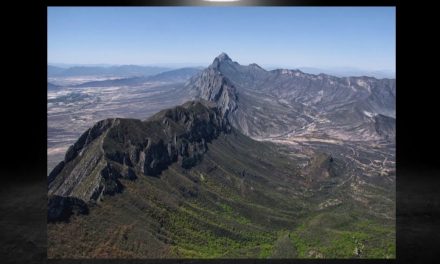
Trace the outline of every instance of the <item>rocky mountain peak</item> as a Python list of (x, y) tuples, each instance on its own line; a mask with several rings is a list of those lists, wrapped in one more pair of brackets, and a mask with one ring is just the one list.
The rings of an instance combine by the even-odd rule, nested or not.
[(215, 58), (213, 62), (210, 66), (210, 68), (219, 69), (222, 64), (230, 64), (234, 63), (230, 57), (225, 53), (223, 52)]
[(210, 101), (215, 102), (220, 109), (223, 115), (226, 116), (229, 112), (234, 111), (237, 107), (236, 101), (237, 99), (237, 92), (235, 86), (220, 72), (216, 70), (212, 69), (208, 69), (202, 73), (200, 77), (191, 84), (191, 89), (196, 92), (196, 98), (198, 98)]
[[(222, 133), (229, 133), (231, 128), (228, 122), (214, 103), (202, 101), (190, 101), (181, 106), (163, 110), (145, 121), (121, 118), (104, 120), (97, 123), (83, 134), (67, 153), (64, 160), (49, 174), (49, 196), (72, 197), (86, 203), (93, 202), (99, 202), (103, 195), (111, 195), (123, 191), (124, 187), (119, 179), (135, 180), (141, 176), (160, 177), (161, 172), (174, 163), (178, 163), (183, 169), (188, 169), (198, 164), (208, 149), (208, 143), (215, 139)], [(58, 205), (62, 203), (54, 203)]]
[(232, 61), (230, 57), (224, 52), (221, 53), (221, 54), (216, 57), (216, 59), (218, 59), (220, 61)]
[[(223, 53), (214, 59), (213, 64), (187, 82), (186, 88), (191, 96), (214, 102), (218, 105), (223, 114), (227, 114), (229, 122), (246, 135), (261, 137), (270, 137), (294, 131), (304, 133), (310, 133), (305, 128), (315, 122), (319, 130), (326, 134), (329, 127), (334, 127), (336, 131), (331, 134), (337, 138), (368, 139), (383, 137), (377, 131), (393, 129), (386, 125), (388, 121), (380, 123), (379, 128), (375, 128), (370, 120), (365, 121), (362, 112), (375, 113), (395, 117), (395, 80), (380, 80), (368, 77), (346, 77), (342, 78), (324, 74), (309, 74), (297, 69), (278, 69), (267, 71), (254, 63), (243, 65), (231, 60), (227, 54)], [(353, 133), (361, 124), (369, 133)], [(340, 130), (346, 125), (352, 126), (354, 130)]]

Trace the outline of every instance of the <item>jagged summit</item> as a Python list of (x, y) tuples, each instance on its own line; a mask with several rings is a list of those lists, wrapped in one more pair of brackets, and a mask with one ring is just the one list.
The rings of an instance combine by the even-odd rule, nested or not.
[(220, 61), (228, 61), (226, 60), (232, 61), (232, 59), (224, 52), (221, 53), (221, 54), (216, 57), (216, 59), (218, 59)]
[(236, 89), (229, 79), (225, 77), (223, 73), (219, 69), (221, 63), (216, 59), (211, 67), (204, 70), (201, 74), (190, 80), (187, 86), (188, 91), (193, 94), (195, 98), (202, 99), (213, 102), (218, 106), (223, 116), (225, 116), (236, 109), (237, 107), (236, 103), (237, 95)]
[(210, 68), (218, 69), (221, 65), (226, 64), (232, 64), (232, 63), (236, 64), (237, 63), (232, 61), (232, 59), (225, 53), (223, 52), (215, 58), (213, 62), (210, 66)]

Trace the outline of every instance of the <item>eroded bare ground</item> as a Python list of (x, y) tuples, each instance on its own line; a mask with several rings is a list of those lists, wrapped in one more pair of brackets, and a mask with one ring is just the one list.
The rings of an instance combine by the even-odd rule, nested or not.
[[(103, 119), (119, 117), (128, 118), (134, 118), (143, 120), (160, 110), (184, 103), (188, 98), (186, 94), (182, 92), (183, 83), (150, 82), (139, 86), (107, 87), (80, 88), (76, 87), (65, 87), (55, 90), (48, 91), (48, 104), (47, 108), (48, 116), (48, 173), (63, 159), (66, 149), (77, 140), (81, 134), (98, 121)], [(84, 80), (70, 79), (64, 80), (58, 80), (58, 83), (69, 84), (76, 84)]]

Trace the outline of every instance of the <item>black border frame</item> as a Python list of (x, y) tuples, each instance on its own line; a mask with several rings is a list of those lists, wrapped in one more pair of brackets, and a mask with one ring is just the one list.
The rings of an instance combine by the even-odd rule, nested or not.
[[(6, 24), (8, 28), (7, 34), (13, 41), (7, 42), (12, 50), (19, 46), (20, 58), (13, 57), (11, 66), (15, 68), (22, 67), (26, 62), (31, 65), (23, 77), (23, 72), (16, 72), (7, 77), (13, 80), (14, 89), (8, 89), (4, 94), (2, 108), (4, 115), (3, 122), (9, 125), (0, 129), (7, 134), (2, 138), (7, 147), (2, 153), (0, 173), (4, 182), (0, 187), (2, 197), (15, 195), (14, 190), (31, 185), (46, 186), (47, 140), (47, 86), (47, 6), (180, 6), (189, 5), (220, 6), (239, 6), (244, 5), (269, 6), (396, 6), (396, 59), (396, 80), (398, 85), (397, 100), (397, 223), (397, 254), (395, 260), (352, 260), (256, 260), (252, 259), (234, 260), (92, 260), (46, 260), (44, 253), (31, 258), (32, 262), (73, 263), (192, 263), (208, 262), (227, 263), (313, 263), (318, 262), (341, 263), (395, 263), (428, 263), (436, 257), (436, 244), (440, 244), (440, 240), (436, 234), (439, 226), (435, 219), (440, 216), (439, 199), (431, 186), (440, 186), (440, 168), (436, 165), (438, 144), (435, 139), (437, 130), (425, 123), (435, 123), (435, 115), (428, 115), (437, 111), (436, 99), (429, 91), (422, 94), (422, 88), (433, 86), (428, 75), (437, 76), (433, 69), (420, 68), (420, 57), (430, 58), (429, 48), (436, 47), (434, 42), (427, 44), (423, 42), (428, 34), (433, 34), (428, 25), (435, 22), (435, 9), (428, 6), (405, 4), (400, 0), (300, 0), (294, 1), (244, 0), (233, 3), (212, 3), (195, 0), (180, 0), (150, 1), (134, 0), (130, 1), (114, 0), (48, 0), (27, 5), (20, 3), (10, 11), (15, 19)], [(42, 220), (27, 222), (38, 231), (46, 231), (46, 212), (41, 212)], [(7, 257), (11, 262), (20, 263), (20, 256), (11, 251)], [(12, 211), (5, 214), (26, 221), (26, 216), (18, 216)], [(20, 98), (19, 107), (15, 100), (4, 100), (8, 98)], [(21, 249), (24, 245), (17, 244), (15, 249)], [(32, 234), (16, 234), (25, 237)], [(11, 23), (19, 29), (10, 28)], [(3, 245), (10, 242), (2, 240)], [(423, 33), (424, 26), (428, 29)], [(45, 205), (45, 199), (40, 202)]]

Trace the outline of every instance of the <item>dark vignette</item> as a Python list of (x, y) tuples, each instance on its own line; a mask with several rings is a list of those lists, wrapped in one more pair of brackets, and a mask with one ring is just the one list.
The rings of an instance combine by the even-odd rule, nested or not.
[[(46, 143), (47, 114), (46, 109), (47, 43), (47, 6), (154, 5), (200, 5), (202, 1), (176, 1), (65, 0), (47, 0), (49, 1), (20, 4), (3, 12), (12, 14), (12, 19), (5, 22), (6, 30), (5, 43), (11, 45), (3, 52), (13, 57), (13, 62), (8, 65), (14, 73), (4, 77), (12, 84), (3, 88), (3, 111), (2, 138), (6, 145), (2, 152), (0, 206), (2, 214), (0, 231), (1, 243), (0, 249), (2, 258), (11, 263), (37, 263), (46, 262)], [(397, 79), (399, 90), (397, 94), (397, 242), (397, 259), (385, 261), (381, 260), (201, 260), (128, 260), (123, 263), (193, 263), (206, 262), (229, 263), (233, 262), (254, 263), (306, 263), (323, 262), (338, 263), (369, 262), (388, 263), (392, 262), (405, 263), (424, 263), (436, 260), (436, 245), (440, 243), (440, 238), (436, 235), (440, 225), (435, 220), (440, 214), (437, 189), (440, 185), (440, 169), (437, 162), (438, 138), (438, 130), (434, 128), (436, 124), (437, 97), (433, 96), (436, 74), (421, 60), (433, 58), (429, 50), (437, 43), (425, 40), (435, 33), (427, 28), (434, 25), (435, 20), (434, 9), (425, 4), (412, 4), (394, 0), (326, 0), (294, 1), (242, 0), (242, 5), (270, 5), (287, 6), (291, 5), (334, 6), (397, 6)], [(48, 260), (53, 263), (121, 263), (121, 260)], [(17, 48), (14, 53), (9, 48)]]

